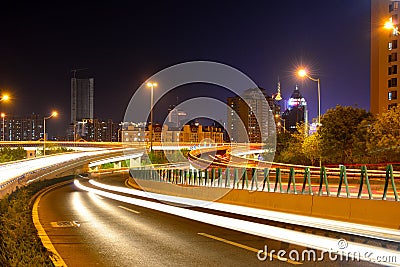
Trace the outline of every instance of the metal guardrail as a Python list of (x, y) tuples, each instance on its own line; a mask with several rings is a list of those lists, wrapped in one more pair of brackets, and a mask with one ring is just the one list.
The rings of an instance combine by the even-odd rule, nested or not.
[[(188, 186), (200, 186), (239, 189), (255, 191), (314, 195), (322, 196), (322, 195), (338, 197), (376, 199), (387, 200), (389, 189), (389, 182), (390, 180), (392, 191), (392, 196), (395, 201), (399, 201), (393, 169), (392, 165), (387, 165), (383, 178), (380, 172), (377, 177), (375, 169), (370, 171), (375, 177), (374, 186), (382, 187), (382, 194), (377, 193), (373, 194), (369, 174), (366, 166), (362, 166), (360, 170), (351, 169), (347, 170), (345, 166), (340, 166), (339, 171), (333, 172), (322, 166), (318, 173), (308, 167), (301, 170), (292, 167), (289, 169), (283, 169), (278, 167), (261, 169), (251, 168), (228, 168), (190, 169), (163, 168), (153, 169), (145, 167), (130, 169), (130, 175), (136, 179), (149, 180)], [(301, 186), (296, 184), (296, 177), (298, 179), (301, 174)], [(353, 177), (350, 185), (348, 178), (349, 174)], [(336, 195), (332, 193), (335, 189), (337, 189)], [(366, 194), (364, 188), (365, 184), (367, 188)], [(346, 194), (341, 194), (344, 189)], [(355, 179), (357, 174), (359, 179)], [(275, 177), (270, 177), (275, 174)]]

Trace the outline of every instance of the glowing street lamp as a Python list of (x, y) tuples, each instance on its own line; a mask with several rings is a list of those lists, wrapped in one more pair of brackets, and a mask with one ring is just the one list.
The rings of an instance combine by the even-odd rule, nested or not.
[[(2, 141), (5, 141), (5, 113), (1, 113), (2, 121), (3, 125), (2, 126)], [(0, 102), (5, 101), (9, 101), (10, 99), (9, 95), (7, 94), (3, 94), (0, 99)]]
[(151, 88), (151, 94), (150, 113), (151, 111), (150, 116), (151, 129), (150, 134), (150, 151), (152, 151), (153, 139), (153, 133), (154, 129), (153, 120), (153, 105), (154, 97), (153, 93), (154, 87), (156, 87), (159, 85), (155, 82), (148, 82), (147, 85), (147, 87)]
[(311, 80), (317, 82), (318, 86), (318, 126), (320, 126), (321, 125), (320, 120), (321, 114), (320, 110), (321, 110), (320, 90), (320, 79), (318, 78), (314, 78), (308, 75), (307, 70), (303, 68), (298, 70), (297, 73), (298, 76), (304, 78), (302, 77), (306, 77)]
[(8, 101), (10, 99), (9, 95), (5, 94), (1, 96), (3, 97), (0, 98), (0, 101)]
[(2, 141), (5, 141), (5, 118), (6, 114), (5, 113), (1, 113), (2, 121)]
[[(283, 131), (286, 132), (286, 119), (283, 119), (279, 114), (275, 114), (275, 118), (280, 121), (277, 122), (277, 126), (280, 128), (283, 128)], [(283, 125), (282, 127), (281, 121), (283, 121)]]
[(46, 135), (46, 120), (52, 118), (52, 117), (56, 117), (58, 116), (58, 112), (57, 111), (53, 111), (51, 115), (47, 117), (44, 117), (43, 124), (43, 132), (44, 130), (43, 135), (43, 155), (45, 155), (45, 151)]
[(394, 25), (393, 20), (392, 22), (392, 18), (389, 18), (389, 20), (385, 22), (384, 27), (384, 28), (389, 30), (393, 30), (393, 34), (396, 35), (398, 35), (399, 34), (398, 27)]

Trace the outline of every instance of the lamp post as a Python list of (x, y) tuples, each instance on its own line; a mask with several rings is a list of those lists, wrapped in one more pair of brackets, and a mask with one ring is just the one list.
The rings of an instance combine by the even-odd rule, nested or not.
[(283, 121), (283, 131), (286, 132), (286, 119), (280, 118), (282, 117), (278, 114), (275, 114), (275, 118), (279, 120), (277, 123), (278, 126), (282, 128), (281, 121)]
[(5, 113), (1, 113), (2, 121), (2, 141), (5, 141), (5, 115), (6, 117)]
[(45, 151), (46, 135), (46, 120), (51, 118), (53, 117), (57, 117), (58, 115), (57, 111), (53, 111), (51, 115), (47, 117), (44, 117), (43, 124), (43, 154), (45, 157)]
[[(286, 132), (287, 131), (286, 128), (286, 120), (281, 118), (279, 118), (282, 122), (283, 120), (283, 131)], [(279, 124), (277, 125), (282, 127), (280, 120), (278, 123)]]
[(154, 129), (153, 124), (153, 104), (154, 98), (153, 91), (155, 86), (156, 88), (158, 84), (155, 82), (148, 82), (147, 85), (147, 87), (151, 88), (151, 94), (150, 111), (150, 121), (151, 125), (150, 138), (150, 150), (152, 153), (153, 137), (153, 133)]
[[(321, 111), (320, 113), (321, 108), (320, 93), (320, 79), (318, 78), (314, 78), (308, 75), (306, 69), (301, 69), (296, 73), (301, 77), (306, 77), (311, 80), (317, 82), (318, 88), (318, 123), (317, 128), (321, 126), (321, 120), (320, 122), (321, 116)], [(319, 161), (320, 169), (322, 166), (322, 161), (320, 156)]]
[(306, 77), (311, 80), (317, 82), (318, 86), (318, 126), (322, 125), (321, 124), (320, 122), (321, 112), (321, 108), (320, 91), (320, 79), (318, 78), (314, 78), (308, 75), (307, 71), (305, 69), (301, 69), (296, 73), (301, 77)]
[[(5, 113), (1, 113), (2, 121), (3, 125), (2, 126), (2, 141), (5, 141)], [(10, 99), (9, 95), (5, 94), (3, 94), (0, 99), (0, 102), (4, 101), (8, 101)]]

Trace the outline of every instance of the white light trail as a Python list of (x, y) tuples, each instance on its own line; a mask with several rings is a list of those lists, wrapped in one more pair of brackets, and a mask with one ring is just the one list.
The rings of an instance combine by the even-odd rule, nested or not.
[[(131, 204), (162, 212), (201, 222), (216, 226), (234, 230), (266, 238), (277, 240), (288, 243), (295, 244), (308, 248), (312, 248), (322, 251), (338, 251), (338, 240), (336, 239), (299, 232), (292, 230), (236, 219), (192, 210), (144, 200), (133, 198), (99, 190), (82, 185), (77, 179), (73, 183), (80, 189), (90, 192), (112, 199)], [(383, 264), (387, 266), (400, 266), (399, 264), (386, 262), (378, 262), (379, 257), (394, 257), (400, 260), (400, 252), (352, 242), (347, 242), (347, 246), (339, 251), (348, 255), (360, 255), (360, 260), (369, 261), (379, 264)]]
[(102, 164), (108, 163), (111, 162), (121, 161), (136, 158), (140, 157), (144, 154), (142, 153), (135, 153), (137, 154), (132, 154), (121, 156), (113, 157), (97, 161), (94, 161), (89, 164), (89, 167), (98, 166)]
[(43, 169), (61, 164), (67, 163), (69, 161), (84, 158), (90, 156), (94, 156), (108, 153), (114, 150), (106, 149), (74, 153), (58, 154), (53, 156), (41, 157), (36, 158), (27, 160), (23, 160), (0, 165), (0, 188), (11, 181), (17, 178), (35, 171)]
[(400, 231), (392, 229), (340, 221), (319, 218), (313, 217), (266, 210), (235, 205), (187, 198), (160, 194), (123, 187), (107, 185), (93, 180), (88, 181), (93, 185), (101, 188), (117, 192), (129, 194), (142, 197), (150, 198), (165, 202), (174, 203), (182, 205), (202, 207), (209, 209), (258, 218), (292, 224), (312, 227), (320, 229), (328, 230), (355, 235), (375, 238), (385, 240), (395, 241), (400, 242)]

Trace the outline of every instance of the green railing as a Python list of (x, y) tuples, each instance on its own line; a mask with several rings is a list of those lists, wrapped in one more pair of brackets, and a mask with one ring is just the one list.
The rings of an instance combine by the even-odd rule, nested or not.
[[(375, 178), (370, 179), (366, 166), (362, 166), (359, 171), (348, 171), (345, 166), (341, 166), (337, 171), (328, 170), (323, 166), (317, 171), (311, 171), (309, 167), (306, 167), (302, 170), (292, 168), (288, 169), (274, 168), (266, 168), (262, 170), (253, 168), (213, 168), (201, 170), (197, 169), (151, 169), (146, 167), (130, 169), (130, 175), (136, 179), (148, 180), (190, 186), (200, 186), (239, 189), (255, 191), (297, 194), (303, 194), (323, 196), (350, 197), (365, 198), (365, 194), (370, 199), (378, 199), (387, 200), (387, 195), (389, 191), (389, 180), (392, 191), (394, 200), (398, 202), (398, 196), (396, 188), (396, 183), (392, 165), (388, 165), (382, 177), (376, 178), (376, 173), (371, 171)], [(296, 181), (300, 176), (302, 180), (302, 184), (297, 185)], [(372, 179), (376, 192), (373, 194), (371, 183)], [(336, 189), (337, 193), (333, 195), (330, 193)], [(352, 177), (349, 184), (349, 174)], [(341, 193), (345, 190), (345, 194)]]

